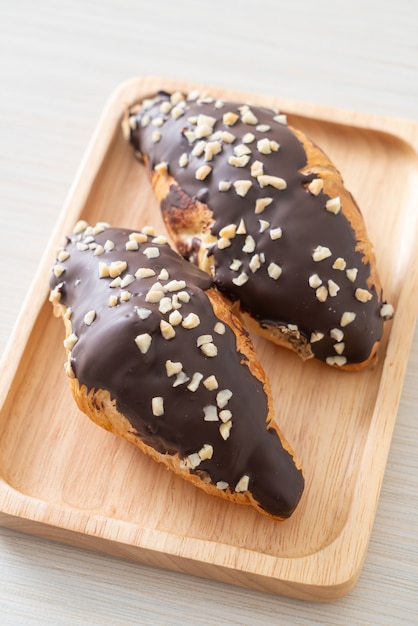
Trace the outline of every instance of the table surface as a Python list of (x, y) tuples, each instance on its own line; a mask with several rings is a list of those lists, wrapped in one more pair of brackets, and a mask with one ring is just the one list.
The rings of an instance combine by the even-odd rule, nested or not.
[[(142, 0), (36, 0), (0, 0), (0, 14), (0, 269), (0, 354), (3, 350), (89, 139), (108, 96), (121, 81), (136, 75), (158, 75), (290, 98), (306, 102), (412, 120), (418, 120), (418, 5), (408, 0), (353, 0), (348, 3), (271, 0), (255, 3), (244, 0), (201, 2), (182, 0), (146, 3)], [(57, 544), (0, 528), (0, 621), (1, 625), (64, 624), (306, 624), (383, 625), (418, 623), (418, 427), (418, 332), (415, 333), (378, 509), (365, 564), (357, 585), (347, 596), (330, 604), (313, 604), (199, 579)]]

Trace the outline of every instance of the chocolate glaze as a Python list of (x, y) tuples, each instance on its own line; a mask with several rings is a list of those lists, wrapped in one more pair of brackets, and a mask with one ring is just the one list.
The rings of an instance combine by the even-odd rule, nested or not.
[[(212, 234), (218, 237), (222, 228), (230, 224), (238, 225), (243, 217), (247, 232), (231, 238), (229, 247), (221, 249), (215, 244), (209, 252), (214, 256), (214, 282), (233, 299), (239, 298), (243, 310), (248, 312), (263, 326), (281, 326), (296, 325), (300, 333), (309, 343), (312, 333), (322, 333), (324, 338), (311, 344), (313, 355), (322, 360), (342, 354), (348, 364), (364, 362), (382, 334), (383, 320), (380, 314), (382, 302), (374, 286), (370, 287), (370, 266), (357, 247), (355, 232), (342, 211), (335, 215), (324, 208), (330, 197), (321, 191), (316, 197), (307, 188), (307, 184), (315, 178), (315, 174), (302, 174), (301, 170), (306, 166), (306, 155), (302, 144), (286, 124), (276, 120), (274, 111), (259, 107), (249, 107), (258, 120), (257, 124), (246, 123), (242, 118), (241, 104), (204, 99), (184, 102), (184, 113), (176, 119), (171, 112), (162, 113), (171, 101), (171, 95), (162, 92), (142, 106), (133, 108), (130, 139), (134, 148), (144, 155), (150, 170), (163, 161), (168, 165), (168, 173), (173, 176), (184, 194), (174, 185), (162, 203), (164, 218), (170, 223), (174, 208), (185, 208), (184, 196), (206, 203), (213, 213)], [(236, 137), (232, 144), (221, 140), (222, 150), (206, 162), (205, 155), (195, 156), (191, 153), (200, 139), (189, 140), (185, 133), (196, 130), (196, 119), (200, 114), (216, 118), (212, 131), (228, 131)], [(256, 160), (262, 161), (264, 174), (281, 177), (287, 184), (286, 188), (261, 187), (250, 171), (251, 165)], [(243, 167), (235, 167), (228, 162), (249, 131), (256, 139), (247, 145), (251, 150), (249, 162)], [(316, 289), (309, 286), (309, 277), (318, 273), (324, 287), (330, 279), (339, 287), (338, 293), (321, 302), (316, 295)], [(245, 197), (239, 196), (232, 185), (228, 191), (218, 191), (221, 180), (231, 183), (245, 179), (253, 183)], [(256, 143), (264, 138), (278, 142), (279, 149), (268, 154), (261, 154)], [(346, 276), (346, 272), (332, 267), (338, 257), (345, 259), (346, 269), (355, 268), (359, 271), (354, 282)], [(312, 254), (317, 245), (330, 248), (331, 256), (319, 262), (313, 261)], [(254, 210), (256, 199), (272, 197), (274, 201), (259, 215)], [(264, 255), (265, 261), (256, 272), (248, 268), (255, 253)], [(269, 277), (267, 269), (271, 261), (280, 266), (282, 273), (276, 281)], [(204, 180), (196, 180), (196, 170), (206, 163), (213, 169)], [(248, 253), (242, 251), (247, 235), (252, 235), (256, 244), (255, 251)], [(234, 112), (240, 117), (231, 127), (222, 122), (225, 112)], [(366, 302), (359, 301), (354, 295), (357, 288), (369, 291), (372, 298)], [(341, 317), (344, 312), (356, 313), (354, 321), (341, 328)], [(238, 287), (233, 282), (242, 271), (249, 277), (246, 283)], [(282, 238), (271, 240), (270, 229), (282, 228)], [(343, 339), (330, 336), (330, 332), (336, 328), (344, 331)], [(229, 267), (235, 258), (242, 262), (240, 269), (233, 271)], [(178, 161), (185, 152), (188, 156), (188, 164), (182, 167)], [(194, 250), (180, 250), (193, 261), (196, 257)], [(260, 219), (268, 221), (269, 225), (261, 234)], [(161, 136), (157, 142), (155, 132)], [(269, 127), (260, 129), (259, 124)], [(204, 139), (213, 140), (213, 135)]]
[[(68, 240), (65, 250), (69, 253), (68, 259), (56, 262), (50, 283), (51, 288), (60, 294), (60, 303), (71, 309), (72, 332), (79, 338), (71, 352), (71, 365), (79, 384), (90, 390), (104, 389), (109, 392), (119, 411), (126, 416), (141, 439), (162, 454), (177, 454), (183, 459), (197, 452), (207, 443), (213, 447), (213, 458), (204, 460), (192, 471), (215, 484), (219, 481), (227, 481), (232, 492), (243, 474), (249, 476), (249, 490), (262, 509), (275, 516), (286, 518), (292, 513), (300, 498), (304, 484), (302, 473), (296, 468), (292, 457), (284, 448), (275, 430), (265, 426), (268, 413), (267, 398), (262, 383), (251, 374), (244, 355), (237, 352), (235, 334), (227, 324), (223, 335), (219, 333), (218, 321), (205, 291), (213, 285), (209, 276), (185, 261), (166, 244), (156, 243), (151, 236), (135, 251), (124, 248), (132, 231), (108, 228), (92, 237), (91, 228)], [(164, 339), (160, 329), (161, 320), (168, 321), (170, 313), (161, 313), (159, 302), (153, 303), (146, 300), (151, 287), (157, 282), (164, 288), (174, 280), (185, 280), (186, 286), (165, 292), (166, 297), (185, 292), (190, 295), (190, 302), (181, 301), (179, 310), (184, 319), (190, 313), (196, 313), (201, 321), (196, 328), (184, 329), (181, 324), (173, 326), (176, 334), (173, 339)], [(152, 268), (156, 273), (154, 277), (138, 278), (125, 287), (111, 287), (112, 278), (99, 278), (99, 263), (110, 263), (124, 260), (128, 265), (121, 275), (121, 280), (141, 268)], [(204, 407), (216, 405), (217, 392), (228, 388), (233, 394), (224, 408), (232, 412), (232, 426), (229, 438), (224, 441), (219, 430), (222, 421), (204, 421)], [(219, 353), (214, 357), (205, 356), (196, 343), (200, 335), (211, 335)], [(177, 375), (168, 377), (166, 369), (166, 361), (181, 362), (187, 380), (173, 387)], [(147, 332), (152, 338), (148, 352), (141, 353), (134, 338)], [(153, 413), (151, 400), (156, 397), (163, 397), (164, 413), (158, 416)], [(204, 378), (195, 392), (187, 389), (194, 372), (200, 372)], [(114, 248), (97, 256), (93, 253), (97, 245), (103, 246), (109, 240), (116, 244)], [(212, 375), (216, 376), (218, 389), (207, 389), (203, 382)], [(158, 249), (158, 258), (148, 258), (143, 252), (150, 247)], [(95, 320), (87, 326), (83, 318), (89, 311), (95, 311)], [(109, 306), (109, 296), (118, 296), (117, 306)], [(129, 291), (132, 297), (127, 301), (121, 300), (122, 291)], [(151, 312), (145, 320), (140, 318), (138, 310), (143, 314), (143, 308)]]

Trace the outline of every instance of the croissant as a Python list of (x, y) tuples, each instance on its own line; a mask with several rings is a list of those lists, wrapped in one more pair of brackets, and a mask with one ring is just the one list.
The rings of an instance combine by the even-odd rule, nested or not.
[(385, 321), (393, 316), (393, 307), (384, 301), (373, 249), (360, 211), (335, 165), (305, 134), (288, 124), (286, 115), (261, 107), (223, 101), (194, 92), (189, 94), (161, 92), (127, 109), (123, 124), (124, 132), (139, 159), (145, 161), (169, 233), (180, 253), (212, 276), (215, 284), (227, 297), (247, 328), (297, 352), (303, 359), (316, 358), (338, 368), (353, 370), (359, 369), (375, 360)]
[(50, 298), (56, 315), (62, 317), (66, 330), (65, 347), (68, 355), (66, 369), (74, 399), (81, 410), (102, 427), (126, 439), (177, 474), (208, 493), (236, 503), (248, 504), (277, 522), (288, 518), (297, 506), (305, 486), (300, 463), (274, 421), (270, 386), (256, 356), (248, 334), (208, 275), (184, 259), (169, 247), (164, 236), (153, 235), (150, 228), (139, 231), (110, 227), (102, 222), (93, 227), (81, 220), (58, 253), (50, 279)]

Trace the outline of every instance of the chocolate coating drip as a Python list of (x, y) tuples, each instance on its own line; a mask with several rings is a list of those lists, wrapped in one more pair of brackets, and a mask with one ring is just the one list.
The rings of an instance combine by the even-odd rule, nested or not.
[[(121, 414), (125, 415), (140, 438), (147, 444), (162, 454), (179, 455), (188, 469), (222, 489), (234, 490), (244, 475), (248, 477), (247, 488), (263, 510), (284, 519), (292, 513), (301, 495), (304, 483), (301, 471), (296, 468), (292, 457), (282, 444), (276, 431), (266, 425), (268, 411), (267, 398), (262, 384), (251, 372), (246, 363), (246, 357), (237, 351), (235, 334), (229, 326), (220, 322), (214, 313), (206, 291), (213, 286), (211, 278), (175, 253), (161, 238), (122, 229), (99, 228), (95, 230), (89, 227), (71, 238), (58, 256), (51, 280), (52, 295), (71, 312), (72, 333), (67, 342), (71, 340), (71, 363), (75, 378), (89, 390), (107, 389)], [(221, 429), (230, 429), (225, 438), (221, 433)]]
[[(313, 191), (315, 183), (322, 183), (313, 172), (302, 173), (307, 164), (305, 149), (284, 118), (265, 108), (216, 101), (210, 98), (188, 100), (177, 94), (160, 93), (153, 99), (145, 101), (140, 108), (133, 106), (130, 121), (130, 142), (144, 157), (151, 171), (163, 162), (178, 185), (172, 185), (169, 194), (162, 202), (163, 213), (168, 224), (176, 211), (187, 206), (187, 198), (206, 204), (212, 212), (211, 234), (217, 239), (207, 251), (214, 259), (214, 280), (216, 285), (232, 299), (239, 299), (242, 310), (248, 312), (263, 327), (285, 327), (305, 338), (315, 356), (334, 366), (365, 362), (382, 335), (383, 324), (381, 295), (371, 283), (369, 262), (358, 244), (352, 225), (339, 205), (340, 198), (331, 198), (320, 188)], [(191, 260), (195, 260), (196, 238), (193, 247), (181, 251)]]

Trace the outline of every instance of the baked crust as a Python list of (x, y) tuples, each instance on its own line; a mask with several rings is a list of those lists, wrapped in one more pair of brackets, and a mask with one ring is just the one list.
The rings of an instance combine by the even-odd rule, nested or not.
[[(232, 103), (220, 103), (207, 97), (191, 101), (185, 95), (161, 93), (126, 111), (124, 131), (148, 169), (154, 191), (160, 203), (165, 224), (179, 252), (213, 277), (215, 283), (229, 298), (247, 328), (280, 345), (294, 350), (305, 360), (316, 357), (335, 367), (357, 371), (375, 361), (383, 329), (383, 321), (393, 315), (393, 308), (383, 301), (374, 251), (361, 213), (335, 165), (306, 135), (265, 109)], [(282, 248), (266, 240), (265, 233), (274, 230)], [(236, 247), (237, 234), (243, 221), (246, 228), (240, 244), (244, 253)], [(249, 235), (253, 244), (251, 262), (245, 246)], [(270, 261), (274, 272), (272, 281), (264, 268)], [(272, 203), (264, 207), (256, 204), (267, 199)], [(212, 124), (210, 135), (206, 133), (205, 125)], [(316, 259), (315, 252), (328, 254)], [(225, 115), (237, 118), (226, 122)], [(231, 266), (238, 259), (237, 270)], [(302, 264), (298, 256), (307, 258)], [(279, 178), (284, 169), (286, 178)]]
[[(251, 505), (271, 519), (280, 521), (290, 516), (300, 499), (304, 484), (300, 462), (273, 419), (272, 396), (268, 380), (256, 356), (250, 337), (224, 297), (212, 284), (210, 278), (171, 250), (162, 238), (135, 231), (102, 227), (95, 229), (85, 224), (77, 227), (64, 249), (59, 251), (51, 280), (51, 299), (55, 315), (62, 318), (65, 325), (67, 358), (66, 369), (73, 396), (80, 410), (101, 427), (125, 439), (178, 475), (210, 494), (235, 503)], [(215, 348), (215, 352), (202, 353), (201, 340)], [(128, 248), (135, 240), (139, 248)], [(177, 313), (176, 325), (172, 314)]]

